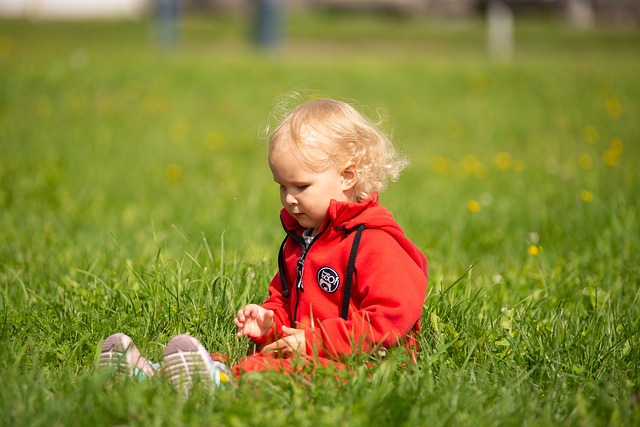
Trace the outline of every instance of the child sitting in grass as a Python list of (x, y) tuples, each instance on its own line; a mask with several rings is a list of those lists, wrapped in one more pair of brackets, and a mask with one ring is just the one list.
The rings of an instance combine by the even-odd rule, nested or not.
[[(343, 367), (342, 361), (349, 355), (370, 353), (396, 346), (412, 347), (414, 335), (418, 331), (427, 285), (427, 259), (406, 236), (388, 209), (378, 203), (378, 193), (384, 189), (389, 178), (395, 180), (406, 163), (398, 157), (391, 142), (376, 126), (348, 104), (330, 99), (320, 99), (301, 104), (270, 135), (268, 161), (274, 180), (279, 186), (282, 206), (280, 217), (286, 235), (278, 255), (278, 272), (269, 285), (269, 298), (261, 305), (249, 304), (239, 310), (234, 322), (238, 337), (248, 337), (259, 349), (228, 370), (223, 364), (214, 361), (197, 339), (186, 334), (175, 337), (166, 345), (162, 373), (172, 382), (189, 382), (196, 376), (210, 379), (217, 385), (248, 372), (271, 370), (289, 372), (311, 365)], [(127, 335), (117, 334), (104, 341), (101, 358), (103, 365), (120, 359), (119, 366), (130, 373), (151, 376), (156, 371), (140, 354)]]

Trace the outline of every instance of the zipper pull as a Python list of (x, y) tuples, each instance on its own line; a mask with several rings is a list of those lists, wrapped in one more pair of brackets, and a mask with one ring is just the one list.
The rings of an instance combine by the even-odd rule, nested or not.
[(298, 259), (297, 264), (297, 277), (296, 286), (300, 291), (304, 292), (303, 282), (302, 277), (303, 277), (304, 261), (304, 257), (305, 253)]

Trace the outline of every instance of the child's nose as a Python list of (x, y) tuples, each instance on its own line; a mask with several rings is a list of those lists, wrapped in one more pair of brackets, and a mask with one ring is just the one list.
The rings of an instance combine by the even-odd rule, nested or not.
[(285, 202), (289, 205), (293, 205), (297, 204), (297, 200), (291, 193), (287, 193), (285, 198)]

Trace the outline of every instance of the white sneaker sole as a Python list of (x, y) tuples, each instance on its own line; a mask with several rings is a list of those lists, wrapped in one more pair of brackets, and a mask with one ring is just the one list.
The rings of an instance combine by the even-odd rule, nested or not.
[(211, 357), (204, 347), (194, 338), (189, 335), (184, 334), (176, 336), (169, 341), (165, 348), (162, 366), (164, 378), (175, 386), (184, 390), (190, 389), (196, 380), (212, 381), (214, 376)]
[(103, 368), (113, 369), (116, 376), (121, 377), (133, 376), (140, 380), (144, 380), (154, 376), (154, 369), (147, 359), (142, 356), (130, 337), (122, 333), (118, 333), (108, 337), (104, 342), (101, 349), (99, 361), (99, 366)]
[(128, 376), (133, 375), (135, 364), (130, 358), (131, 354), (129, 350), (133, 350), (135, 347), (131, 338), (123, 333), (118, 333), (108, 337), (104, 342), (102, 346), (99, 361), (99, 367), (108, 369), (113, 368), (117, 376)]

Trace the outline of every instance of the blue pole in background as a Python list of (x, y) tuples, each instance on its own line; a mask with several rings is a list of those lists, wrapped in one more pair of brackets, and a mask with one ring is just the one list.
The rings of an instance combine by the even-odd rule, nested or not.
[(179, 43), (179, 30), (180, 8), (180, 0), (158, 0), (157, 6), (158, 32), (158, 42), (161, 48), (169, 48)]
[(256, 13), (255, 32), (255, 40), (259, 47), (264, 48), (272, 48), (278, 45), (282, 36), (282, 30), (283, 0), (256, 0), (258, 4)]

